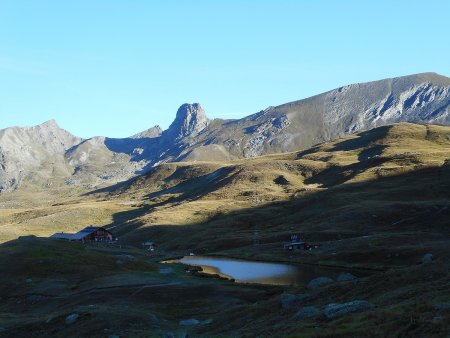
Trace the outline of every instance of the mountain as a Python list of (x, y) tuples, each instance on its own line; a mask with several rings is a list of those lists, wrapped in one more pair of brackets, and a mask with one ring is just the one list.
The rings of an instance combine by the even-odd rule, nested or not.
[(64, 155), (67, 150), (80, 143), (82, 139), (73, 135), (66, 131), (60, 128), (54, 120), (50, 120), (40, 125), (32, 127), (14, 127), (0, 130), (0, 191), (17, 188), (24, 179), (30, 183), (37, 182), (41, 185), (49, 186), (59, 181), (60, 178), (70, 175), (71, 171), (69, 167), (65, 165)]
[(367, 130), (380, 126), (401, 122), (450, 124), (450, 79), (433, 73), (414, 75), (360, 84), (352, 84), (309, 98), (269, 108), (240, 120), (211, 123), (202, 133), (194, 147), (187, 147), (184, 158), (195, 160), (199, 156), (195, 149), (213, 144), (222, 146), (234, 157), (252, 157), (267, 154), (304, 149), (316, 144), (359, 131)]
[(257, 113), (238, 120), (209, 119), (200, 104), (183, 104), (178, 110), (174, 121), (166, 131), (157, 126), (127, 138), (120, 139), (99, 137), (83, 140), (59, 128), (53, 120), (39, 126), (24, 128), (14, 127), (0, 131), (0, 191), (14, 190), (22, 184), (36, 186), (80, 185), (90, 188), (113, 184), (140, 174), (161, 163), (187, 161), (222, 161), (304, 149), (349, 134), (399, 122), (450, 124), (450, 79), (432, 72), (347, 86), (305, 99), (267, 108)]

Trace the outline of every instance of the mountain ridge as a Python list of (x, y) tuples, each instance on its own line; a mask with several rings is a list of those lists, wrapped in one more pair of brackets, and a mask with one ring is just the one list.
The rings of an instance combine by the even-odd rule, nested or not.
[[(349, 134), (399, 122), (450, 124), (450, 78), (434, 73), (423, 73), (343, 86), (308, 98), (270, 107), (241, 119), (231, 120), (209, 119), (200, 104), (183, 104), (178, 110), (174, 121), (166, 131), (157, 126), (127, 138), (92, 137), (86, 140), (73, 135), (58, 126), (54, 119), (33, 127), (14, 127), (0, 130), (0, 191), (9, 191), (18, 188), (24, 182), (39, 186), (54, 185), (81, 185), (91, 188), (116, 183), (145, 172), (154, 166), (168, 162), (191, 161), (223, 161), (305, 149), (319, 143), (332, 140)], [(40, 178), (46, 170), (45, 179)]]

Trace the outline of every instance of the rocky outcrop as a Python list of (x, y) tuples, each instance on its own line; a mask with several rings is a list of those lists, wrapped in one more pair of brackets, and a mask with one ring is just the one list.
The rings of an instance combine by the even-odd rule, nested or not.
[(432, 262), (434, 258), (433, 254), (429, 253), (428, 253), (423, 256), (422, 255), (421, 262), (423, 264), (424, 264)]
[(171, 136), (178, 140), (185, 137), (192, 137), (196, 135), (201, 131), (207, 127), (209, 120), (206, 116), (204, 110), (199, 103), (195, 103), (191, 104), (185, 103), (178, 109), (175, 120), (170, 126), (166, 132), (166, 134)]
[(334, 280), (330, 278), (326, 277), (319, 277), (310, 281), (307, 286), (310, 289), (316, 289), (320, 287), (334, 283)]
[(317, 307), (313, 306), (304, 306), (306, 307), (301, 307), (294, 316), (294, 319), (301, 320), (316, 317), (322, 314), (322, 312)]

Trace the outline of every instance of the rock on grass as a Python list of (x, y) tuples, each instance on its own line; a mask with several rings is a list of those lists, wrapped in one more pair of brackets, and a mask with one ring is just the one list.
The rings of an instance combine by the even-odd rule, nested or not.
[(307, 306), (305, 307), (301, 307), (298, 311), (294, 316), (294, 319), (300, 319), (298, 320), (305, 319), (315, 317), (321, 315), (321, 311), (316, 307), (312, 306)]
[(324, 316), (328, 319), (332, 319), (352, 313), (359, 312), (374, 308), (376, 306), (366, 301), (360, 300), (356, 300), (341, 304), (332, 303), (327, 305), (323, 312)]
[(65, 322), (68, 326), (69, 325), (73, 324), (78, 320), (79, 316), (77, 313), (73, 313), (73, 314), (68, 315), (65, 320)]
[(352, 281), (356, 281), (358, 278), (352, 274), (347, 272), (341, 272), (337, 278), (337, 281), (340, 282)]
[(194, 326), (200, 324), (200, 321), (196, 319), (187, 319), (183, 320), (180, 320), (179, 324), (183, 326)]
[(314, 289), (327, 285), (334, 283), (334, 280), (328, 277), (319, 277), (310, 281), (307, 286), (310, 289)]

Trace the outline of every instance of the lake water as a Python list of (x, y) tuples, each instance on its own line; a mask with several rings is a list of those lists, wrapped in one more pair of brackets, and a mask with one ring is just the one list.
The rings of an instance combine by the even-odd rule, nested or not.
[[(203, 267), (203, 272), (210, 274), (217, 274), (235, 279), (236, 282), (247, 283), (255, 283), (275, 285), (305, 285), (311, 280), (317, 277), (330, 277), (335, 279), (343, 270), (309, 265), (298, 266), (281, 263), (257, 262), (223, 257), (201, 256), (186, 256), (181, 259), (171, 262)], [(358, 273), (351, 272), (357, 276)]]

